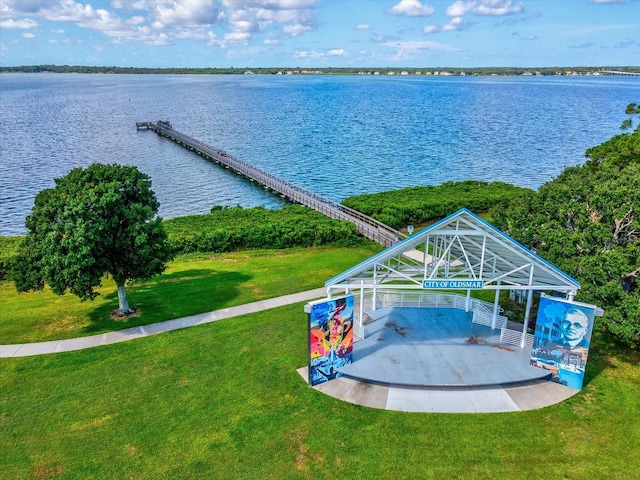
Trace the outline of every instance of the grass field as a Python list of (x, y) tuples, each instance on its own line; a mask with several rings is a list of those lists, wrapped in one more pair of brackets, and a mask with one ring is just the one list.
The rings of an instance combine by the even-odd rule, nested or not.
[[(362, 479), (632, 479), (640, 472), (638, 413), (640, 409), (640, 369), (638, 353), (618, 350), (597, 333), (594, 338), (583, 391), (563, 403), (536, 411), (496, 414), (432, 414), (391, 412), (347, 404), (310, 389), (295, 370), (307, 363), (306, 317), (302, 303), (179, 331), (78, 352), (0, 360), (0, 479), (308, 479), (340, 477)], [(219, 275), (242, 276), (236, 288), (264, 275), (277, 285), (273, 266), (269, 273), (259, 274), (256, 257), (239, 255), (226, 262), (235, 265)], [(173, 288), (163, 291), (168, 303), (192, 303), (200, 293), (202, 277), (184, 278), (178, 275)], [(341, 260), (320, 250), (330, 268), (342, 269)], [(309, 288), (320, 285), (328, 277), (320, 276)], [(306, 252), (306, 265), (311, 265), (312, 252)], [(237, 290), (232, 302), (242, 302)], [(191, 265), (186, 270), (207, 270)], [(281, 280), (285, 291), (289, 281)]]
[(110, 318), (110, 312), (118, 306), (115, 284), (109, 279), (105, 279), (98, 298), (93, 301), (82, 302), (72, 294), (57, 296), (49, 290), (17, 294), (12, 282), (0, 282), (0, 344), (22, 343), (62, 339), (96, 334), (210, 311), (320, 287), (328, 279), (379, 251), (380, 247), (373, 245), (345, 248), (333, 248), (323, 247), (229, 253), (212, 256), (194, 254), (180, 257), (172, 262), (165, 273), (148, 281), (135, 282), (127, 287), (129, 303), (139, 309), (139, 316), (115, 321)]
[(0, 479), (56, 478), (211, 479), (278, 479), (346, 477), (367, 479), (390, 478), (428, 478), (633, 479), (640, 470), (638, 414), (640, 410), (640, 368), (635, 357), (607, 356), (597, 348), (590, 359), (585, 390), (561, 404), (536, 411), (499, 414), (409, 414), (370, 409), (341, 402), (309, 388), (295, 370), (307, 363), (305, 318), (301, 304), (129, 342), (79, 352), (18, 359), (3, 359), (0, 364)]

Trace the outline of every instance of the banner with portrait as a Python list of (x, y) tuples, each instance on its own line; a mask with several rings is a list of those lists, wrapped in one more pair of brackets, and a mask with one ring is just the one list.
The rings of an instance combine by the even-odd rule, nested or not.
[(538, 367), (544, 368), (552, 372), (554, 381), (578, 390), (582, 388), (595, 314), (596, 306), (579, 303), (559, 298), (541, 295), (536, 324), (535, 335), (531, 358), (531, 364)]
[(312, 386), (329, 381), (340, 376), (338, 369), (343, 366), (352, 362), (353, 332), (354, 296), (348, 295), (312, 303), (309, 315), (309, 382)]

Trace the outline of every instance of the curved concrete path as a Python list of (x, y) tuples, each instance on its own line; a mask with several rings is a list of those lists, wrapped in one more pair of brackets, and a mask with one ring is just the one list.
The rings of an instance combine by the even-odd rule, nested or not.
[(24, 344), (0, 345), (0, 358), (20, 357), (73, 351), (132, 340), (138, 338), (213, 322), (224, 319), (270, 309), (295, 303), (314, 300), (327, 296), (325, 287), (311, 290), (214, 311), (142, 326), (90, 336), (70, 339)]
[[(312, 388), (324, 394), (343, 401), (372, 408), (406, 412), (437, 413), (504, 413), (539, 409), (559, 403), (578, 393), (579, 391), (551, 381), (541, 379), (505, 385), (501, 384), (475, 387), (410, 387), (398, 385), (369, 383), (343, 376), (315, 386)], [(308, 384), (308, 367), (303, 367), (297, 371)]]

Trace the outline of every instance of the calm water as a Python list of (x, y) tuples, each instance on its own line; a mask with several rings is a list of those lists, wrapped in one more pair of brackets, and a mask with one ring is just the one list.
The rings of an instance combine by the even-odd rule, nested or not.
[(24, 234), (24, 217), (30, 213), (36, 193), (73, 168), (97, 162), (132, 164), (151, 176), (164, 218), (208, 211), (215, 205), (230, 205), (278, 207), (283, 200), (150, 132), (136, 132), (135, 121), (170, 120), (176, 129), (337, 201), (352, 195), (463, 179), (500, 180), (535, 189), (558, 174), (566, 166), (584, 162), (584, 150), (617, 134), (627, 103), (640, 101), (640, 78), (604, 77), (446, 77), (401, 77), (120, 75), (0, 74), (0, 235)]

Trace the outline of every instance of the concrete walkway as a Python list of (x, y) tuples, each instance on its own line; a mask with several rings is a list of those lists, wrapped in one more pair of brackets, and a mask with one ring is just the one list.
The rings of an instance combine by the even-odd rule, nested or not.
[(72, 351), (127, 341), (143, 337), (213, 322), (224, 319), (266, 310), (295, 303), (304, 302), (326, 297), (326, 288), (317, 289), (255, 302), (205, 313), (127, 329), (90, 336), (64, 340), (22, 344), (0, 345), (0, 358), (21, 357)]
[[(406, 387), (388, 384), (377, 384), (360, 381), (343, 376), (312, 387), (319, 392), (339, 400), (372, 408), (406, 412), (435, 413), (504, 413), (539, 409), (559, 403), (580, 392), (579, 391), (551, 381), (541, 380), (534, 380), (516, 384), (473, 387)], [(297, 369), (301, 377), (308, 383), (308, 367)]]

